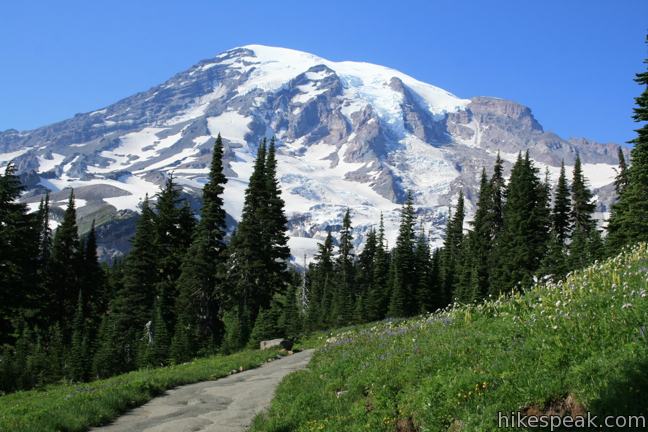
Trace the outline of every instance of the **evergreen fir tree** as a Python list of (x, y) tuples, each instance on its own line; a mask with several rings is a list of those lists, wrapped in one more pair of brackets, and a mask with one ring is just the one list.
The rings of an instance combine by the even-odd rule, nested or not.
[(434, 291), (435, 287), (432, 280), (432, 264), (428, 239), (422, 226), (417, 237), (414, 255), (415, 255), (416, 289), (416, 302), (413, 309), (414, 312), (430, 312), (434, 310)]
[(506, 202), (504, 208), (504, 227), (498, 236), (493, 254), (493, 262), (489, 280), (490, 290), (494, 295), (514, 289), (531, 285), (534, 276), (546, 251), (549, 223), (547, 188), (538, 176), (538, 171), (533, 164), (527, 152), (524, 158), (520, 154), (512, 170), (510, 179), (506, 192)]
[(615, 189), (618, 196), (622, 194), (629, 182), (628, 176), (628, 172), (626, 163), (624, 153), (620, 146), (618, 149), (618, 155), (619, 165), (615, 179)]
[(393, 254), (393, 268), (394, 270), (388, 314), (392, 317), (403, 317), (412, 315), (416, 312), (415, 301), (417, 293), (415, 266), (415, 249), (416, 235), (415, 230), (416, 218), (413, 206), (413, 198), (410, 192), (404, 205), (401, 211), (401, 218), (399, 232)]
[(200, 220), (190, 247), (185, 257), (178, 282), (177, 317), (178, 322), (175, 329), (172, 346), (172, 356), (176, 362), (185, 361), (201, 353), (214, 352), (221, 343), (224, 332), (221, 316), (223, 299), (223, 281), (218, 278), (225, 260), (225, 246), (224, 239), (226, 228), (225, 214), (222, 196), (227, 180), (223, 173), (223, 144), (219, 134), (214, 147), (209, 180), (203, 190), (203, 203)]
[(431, 304), (430, 311), (434, 311), (443, 308), (447, 305), (447, 300), (443, 289), (442, 270), (442, 249), (435, 249), (432, 254), (430, 276)]
[[(633, 242), (648, 242), (648, 122), (648, 82), (648, 70), (636, 75), (635, 81), (644, 88), (640, 97), (635, 98), (636, 104), (634, 111), (633, 119), (637, 122), (643, 123), (641, 127), (636, 130), (638, 136), (631, 141), (634, 146), (631, 151), (631, 163), (627, 171), (627, 184), (622, 190), (618, 201), (613, 207), (611, 217), (608, 224), (607, 249), (611, 253), (615, 253), (622, 247)], [(648, 58), (643, 62), (648, 65)], [(645, 41), (648, 43), (648, 36)]]
[(49, 205), (50, 199), (49, 192), (47, 192), (44, 198), (41, 199), (37, 215), (39, 234), (39, 261), (41, 266), (45, 265), (49, 258), (52, 239), (52, 231), (49, 225), (49, 216), (50, 210)]
[[(268, 286), (267, 263), (269, 253), (268, 244), (264, 244), (264, 226), (267, 199), (265, 175), (266, 153), (266, 142), (264, 138), (259, 147), (253, 171), (250, 177), (248, 186), (246, 190), (241, 219), (229, 245), (229, 253), (226, 276), (228, 283), (228, 292), (227, 297), (229, 308), (234, 312), (229, 316), (235, 316), (239, 321), (236, 326), (236, 336), (243, 347), (247, 342), (252, 326), (261, 307), (269, 309), (272, 296), (272, 287)], [(228, 330), (228, 347), (232, 350), (233, 333)]]
[(289, 280), (289, 273), (287, 269), (287, 264), (290, 259), (290, 250), (288, 246), (287, 225), (287, 219), (284, 212), (285, 203), (281, 197), (281, 191), (277, 177), (276, 144), (274, 136), (270, 142), (267, 153), (264, 174), (266, 205), (265, 217), (262, 225), (266, 234), (264, 240), (270, 249), (267, 257), (269, 282), (272, 292), (283, 292)]
[(570, 267), (574, 269), (587, 266), (601, 255), (600, 244), (601, 246), (600, 234), (597, 228), (597, 224), (593, 217), (597, 205), (592, 201), (593, 195), (588, 186), (587, 181), (582, 171), (581, 158), (577, 156), (575, 163), (573, 174), (572, 189), (572, 208), (571, 219), (573, 226), (573, 230), (569, 252), (569, 259)]
[(547, 247), (547, 252), (543, 258), (540, 268), (539, 273), (543, 275), (550, 275), (556, 280), (565, 276), (569, 270), (569, 266), (567, 260), (567, 247), (566, 242), (571, 233), (571, 214), (570, 191), (567, 181), (563, 162), (561, 165), (561, 169), (559, 178), (555, 188), (554, 199), (551, 221), (550, 237)]
[(504, 222), (503, 218), (504, 208), (504, 194), (506, 185), (503, 174), (503, 162), (498, 151), (493, 173), (490, 182), (490, 187), (492, 195), (493, 221), (494, 235), (497, 236), (503, 227)]
[(99, 333), (99, 347), (94, 360), (94, 370), (96, 375), (104, 377), (134, 369), (137, 365), (142, 336), (146, 324), (150, 321), (156, 293), (156, 285), (158, 274), (156, 266), (158, 257), (156, 246), (155, 216), (149, 205), (148, 196), (143, 202), (130, 254), (126, 260), (124, 267), (123, 283), (110, 304), (109, 310), (101, 325)]
[(353, 315), (354, 306), (353, 302), (354, 288), (353, 283), (355, 278), (354, 273), (354, 260), (352, 228), (351, 223), (350, 210), (347, 209), (343, 218), (342, 227), (340, 232), (339, 251), (335, 266), (337, 277), (336, 288), (332, 302), (332, 316), (336, 325), (343, 325), (351, 323)]
[(86, 317), (84, 311), (85, 300), (83, 296), (83, 290), (79, 290), (77, 306), (73, 321), (73, 329), (71, 342), (70, 359), (70, 366), (69, 377), (74, 381), (83, 381), (87, 379), (89, 357), (88, 348), (88, 337), (86, 329)]
[(157, 367), (167, 365), (170, 355), (170, 349), (169, 324), (164, 320), (166, 319), (162, 309), (162, 299), (167, 298), (163, 290), (155, 300), (153, 316), (150, 327), (150, 340), (144, 346), (140, 343), (139, 348), (140, 352), (138, 354), (140, 366), (148, 366)]
[(181, 201), (180, 192), (173, 180), (173, 176), (169, 176), (157, 199), (156, 208), (155, 226), (156, 232), (155, 241), (157, 277), (156, 291), (158, 306), (167, 332), (173, 332), (176, 317), (175, 302), (177, 295), (176, 281), (180, 275), (181, 265), (192, 234), (193, 216), (186, 206), (180, 207)]
[(463, 239), (463, 224), (465, 215), (464, 206), (464, 198), (463, 191), (460, 191), (454, 215), (449, 214), (444, 243), (442, 262), (442, 270), (443, 290), (446, 303), (450, 302), (457, 281), (458, 265)]
[(12, 341), (13, 328), (12, 321), (36, 307), (31, 300), (35, 296), (38, 279), (36, 270), (38, 263), (39, 230), (37, 218), (27, 213), (27, 205), (17, 202), (23, 189), (19, 179), (15, 174), (15, 166), (11, 163), (6, 167), (4, 175), (0, 175), (0, 344)]
[[(489, 278), (490, 262), (493, 243), (498, 230), (496, 223), (496, 214), (493, 200), (495, 195), (492, 189), (493, 183), (488, 180), (485, 169), (483, 169), (480, 183), (479, 198), (474, 219), (471, 224), (473, 228), (473, 235), (467, 251), (468, 257), (472, 262), (471, 269), (475, 276), (470, 276), (467, 288), (468, 292), (472, 293), (469, 297), (473, 299), (485, 297), (489, 291)], [(476, 281), (476, 286), (472, 286), (472, 281)]]
[(378, 233), (376, 239), (376, 247), (373, 268), (371, 289), (368, 294), (366, 307), (367, 311), (367, 317), (369, 321), (375, 321), (384, 318), (387, 312), (389, 296), (388, 295), (388, 282), (390, 262), (389, 255), (386, 249), (386, 243), (383, 216), (381, 212)]
[(109, 297), (105, 285), (105, 274), (99, 262), (97, 254), (97, 244), (95, 226), (95, 221), (93, 220), (90, 230), (86, 236), (83, 246), (80, 281), (81, 289), (84, 294), (84, 311), (85, 315), (89, 320), (89, 325), (94, 330), (90, 332), (90, 337), (94, 339), (94, 332), (98, 327), (100, 323), (100, 318), (106, 311), (108, 305)]
[(281, 309), (280, 326), (284, 337), (294, 339), (298, 337), (302, 330), (302, 326), (301, 313), (298, 306), (297, 289), (299, 285), (293, 282), (289, 286), (286, 295), (285, 301)]
[(60, 322), (64, 336), (68, 339), (71, 332), (69, 318), (74, 316), (80, 285), (80, 279), (82, 259), (82, 251), (76, 221), (76, 215), (74, 194), (71, 189), (67, 207), (64, 214), (63, 220), (56, 230), (52, 245), (51, 262), (48, 280), (50, 285), (48, 289), (50, 297), (48, 315), (50, 322)]
[(570, 189), (566, 177), (564, 161), (561, 164), (561, 168), (559, 178), (555, 189), (553, 210), (552, 219), (552, 228), (558, 241), (563, 244), (569, 237), (571, 230), (571, 216)]
[(249, 339), (248, 346), (251, 348), (258, 348), (261, 341), (275, 338), (280, 335), (277, 329), (277, 322), (276, 309), (271, 307), (266, 309), (262, 307), (255, 322)]
[(310, 269), (309, 274), (310, 284), (308, 306), (308, 322), (311, 329), (321, 328), (325, 324), (330, 324), (331, 308), (334, 292), (334, 273), (333, 250), (333, 237), (329, 228), (324, 243), (318, 244), (319, 253), (314, 257), (314, 262)]
[(356, 279), (356, 298), (362, 300), (357, 302), (354, 312), (354, 321), (358, 323), (366, 322), (368, 319), (368, 301), (369, 293), (374, 290), (373, 283), (374, 266), (377, 247), (377, 234), (373, 228), (368, 231), (363, 250), (359, 255), (357, 266)]

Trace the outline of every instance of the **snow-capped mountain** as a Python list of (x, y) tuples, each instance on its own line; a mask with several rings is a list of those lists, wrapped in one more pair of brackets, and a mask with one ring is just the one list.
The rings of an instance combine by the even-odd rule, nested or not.
[(400, 205), (409, 189), (413, 192), (420, 219), (438, 244), (450, 203), (463, 186), (470, 212), (482, 166), (491, 168), (498, 149), (505, 160), (513, 161), (519, 151), (529, 150), (532, 158), (556, 179), (561, 159), (572, 165), (577, 151), (583, 160), (585, 173), (601, 199), (599, 210), (604, 213), (611, 197), (617, 146), (580, 139), (565, 140), (543, 129), (528, 108), (515, 102), (489, 97), (461, 98), (390, 68), (362, 62), (335, 62), (295, 50), (255, 45), (232, 49), (200, 63), (160, 85), (99, 110), (30, 131), (0, 131), (0, 165), (13, 159), (29, 188), (23, 199), (35, 208), (45, 188), (53, 192), (54, 206), (63, 206), (70, 186), (74, 188), (82, 224), (96, 218), (105, 252), (127, 250), (134, 212), (145, 193), (154, 196), (165, 176), (172, 172), (187, 193), (198, 198), (206, 177), (215, 136), (221, 132), (225, 142), (226, 174), (229, 180), (225, 192), (226, 211), (234, 220), (239, 218), (256, 148), (262, 137), (277, 136), (279, 174), (290, 223), (291, 249), (300, 262), (304, 254), (311, 255), (329, 227), (337, 227), (346, 208), (351, 208), (357, 244), (363, 241), (364, 233), (384, 215), (390, 245), (396, 236)]

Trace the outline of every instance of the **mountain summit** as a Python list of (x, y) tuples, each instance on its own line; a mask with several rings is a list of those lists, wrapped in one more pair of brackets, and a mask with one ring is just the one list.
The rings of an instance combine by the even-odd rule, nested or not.
[(278, 170), (289, 222), (290, 245), (296, 258), (312, 254), (328, 227), (337, 227), (346, 208), (351, 208), (357, 243), (363, 242), (364, 234), (383, 214), (390, 245), (396, 236), (400, 204), (409, 190), (413, 192), (420, 219), (434, 241), (440, 241), (449, 205), (459, 189), (465, 188), (470, 213), (482, 167), (492, 167), (497, 151), (508, 162), (527, 149), (541, 170), (548, 169), (555, 179), (562, 159), (569, 166), (580, 153), (585, 172), (601, 201), (599, 212), (605, 212), (611, 197), (617, 146), (580, 139), (566, 140), (544, 130), (529, 108), (514, 102), (491, 97), (464, 99), (390, 68), (362, 62), (334, 62), (304, 52), (258, 45), (250, 45), (229, 50), (202, 62), (162, 84), (94, 112), (79, 114), (70, 119), (30, 131), (0, 131), (0, 165), (13, 159), (29, 189), (22, 199), (35, 207), (45, 189), (52, 191), (54, 205), (64, 205), (65, 188), (74, 187), (81, 222), (97, 219), (104, 252), (111, 254), (126, 250), (135, 212), (145, 193), (154, 196), (165, 176), (173, 174), (186, 193), (198, 197), (207, 175), (214, 139), (220, 133), (224, 139), (227, 185), (224, 197), (227, 211), (233, 220), (239, 219), (245, 190), (259, 140), (274, 135), (278, 140)]

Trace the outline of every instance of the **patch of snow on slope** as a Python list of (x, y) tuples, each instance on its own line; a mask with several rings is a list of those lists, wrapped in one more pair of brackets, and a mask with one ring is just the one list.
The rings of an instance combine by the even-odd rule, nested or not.
[(120, 138), (121, 144), (113, 150), (100, 152), (101, 156), (115, 161), (106, 167), (88, 167), (88, 172), (95, 173), (105, 173), (128, 168), (134, 164), (154, 158), (160, 155), (161, 151), (172, 146), (180, 140), (184, 129), (172, 135), (162, 138), (158, 138), (158, 134), (166, 129), (155, 127), (148, 127), (139, 131), (126, 134)]
[(140, 203), (147, 193), (150, 199), (155, 196), (160, 190), (159, 186), (153, 183), (147, 181), (137, 176), (131, 175), (113, 185), (124, 189), (131, 194), (122, 196), (103, 199), (104, 201), (113, 206), (118, 210), (130, 209), (131, 210), (137, 210)]
[(321, 94), (325, 93), (328, 89), (317, 89), (317, 85), (314, 83), (308, 83), (310, 84), (297, 86), (297, 89), (302, 93), (295, 95), (291, 100), (296, 103), (305, 103)]
[[(76, 210), (82, 207), (83, 207), (87, 204), (87, 200), (78, 198), (75, 197), (74, 201)], [(68, 199), (64, 199), (52, 203), (52, 205), (58, 207), (62, 208), (66, 208), (69, 201)], [(33, 203), (31, 204), (36, 204), (36, 208), (37, 210), (40, 203)]]
[(10, 162), (14, 159), (24, 154), (30, 150), (30, 148), (25, 148), (27, 149), (16, 150), (18, 151), (4, 153), (0, 153), (0, 166), (4, 166), (4, 165), (9, 163)]
[[(204, 115), (212, 102), (218, 100), (226, 94), (224, 86), (218, 85), (213, 91), (197, 99), (194, 105), (178, 116), (170, 120), (167, 124), (170, 125), (174, 125), (200, 117)], [(210, 65), (211, 68), (216, 65), (216, 63)]]
[[(599, 188), (614, 182), (616, 175), (615, 166), (603, 163), (595, 164), (582, 164), (583, 173), (592, 188)], [(560, 174), (560, 167), (545, 164), (534, 160), (534, 164), (540, 170), (540, 174), (544, 177), (545, 170), (549, 169), (550, 179), (550, 183), (556, 183)], [(501, 158), (512, 163), (516, 162), (518, 155), (517, 153), (510, 153), (500, 152)], [(568, 181), (571, 182), (573, 175), (573, 165), (565, 165), (565, 168)], [(531, 153), (531, 159), (533, 159), (533, 154)]]
[(110, 185), (125, 192), (124, 196), (108, 198), (103, 198), (104, 201), (112, 205), (119, 210), (127, 209), (134, 210), (138, 210), (138, 204), (148, 192), (149, 197), (153, 197), (160, 190), (159, 186), (134, 175), (129, 175), (120, 178), (119, 180), (105, 179), (93, 179), (89, 180), (71, 179), (45, 179), (41, 178), (40, 184), (54, 191), (59, 191), (68, 188), (80, 188), (85, 186), (102, 185)]
[(251, 77), (238, 89), (240, 94), (245, 94), (257, 88), (267, 91), (273, 91), (280, 88), (292, 79), (316, 65), (323, 64), (336, 72), (344, 83), (346, 96), (353, 99), (360, 98), (365, 102), (372, 104), (388, 123), (399, 125), (396, 113), (400, 112), (399, 102), (402, 98), (401, 94), (391, 89), (389, 83), (393, 77), (398, 78), (423, 100), (430, 112), (435, 115), (440, 115), (446, 112), (454, 112), (464, 108), (471, 100), (461, 99), (442, 89), (420, 81), (391, 68), (368, 63), (347, 61), (334, 62), (307, 53), (289, 49), (256, 45), (249, 45), (242, 47), (252, 51), (255, 55), (242, 57), (239, 68), (243, 73), (251, 70)]
[(220, 132), (222, 138), (238, 143), (245, 144), (245, 137), (250, 131), (249, 126), (251, 119), (240, 114), (240, 113), (233, 111), (227, 111), (216, 117), (211, 117), (207, 119), (208, 129), (213, 136), (217, 136)]
[(458, 177), (459, 173), (451, 162), (447, 158), (443, 150), (426, 143), (413, 135), (409, 135), (400, 142), (404, 147), (393, 152), (388, 161), (388, 165), (396, 175), (401, 178), (404, 189), (414, 191), (415, 203), (430, 206), (437, 205), (439, 196), (448, 192), (450, 183)]
[(145, 169), (137, 171), (136, 173), (148, 172), (149, 171), (161, 169), (172, 170), (174, 166), (180, 165), (183, 161), (187, 161), (187, 159), (198, 154), (199, 150), (195, 148), (186, 148), (177, 153), (170, 157), (149, 165)]
[(64, 160), (65, 156), (57, 153), (52, 153), (52, 159), (46, 159), (45, 157), (41, 156), (38, 157), (39, 165), (38, 172), (43, 173), (51, 170), (57, 167)]

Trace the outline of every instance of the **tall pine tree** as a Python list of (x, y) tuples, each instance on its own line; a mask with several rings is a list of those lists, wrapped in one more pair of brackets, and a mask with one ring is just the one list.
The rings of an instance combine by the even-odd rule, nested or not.
[(222, 196), (227, 180), (223, 172), (223, 144), (219, 134), (214, 147), (209, 179), (203, 190), (203, 203), (200, 220), (191, 245), (185, 257), (178, 282), (177, 320), (172, 347), (172, 357), (177, 362), (186, 361), (201, 353), (214, 352), (220, 344), (224, 333), (223, 323), (221, 318), (223, 297), (223, 280), (217, 276), (222, 273), (225, 257), (225, 247), (224, 238), (226, 230), (226, 218)]
[[(644, 88), (640, 96), (635, 99), (636, 103), (633, 118), (636, 122), (644, 123), (637, 131), (637, 137), (631, 141), (634, 146), (631, 152), (631, 163), (627, 171), (627, 184), (622, 190), (618, 201), (613, 207), (611, 217), (608, 224), (607, 248), (610, 253), (614, 253), (627, 244), (634, 242), (648, 241), (648, 122), (648, 83), (648, 70), (636, 75), (635, 81)], [(643, 62), (648, 66), (648, 58)], [(648, 36), (645, 41), (648, 43)]]
[(596, 208), (596, 204), (593, 200), (593, 194), (590, 190), (587, 184), (587, 180), (583, 174), (581, 160), (577, 154), (573, 172), (572, 189), (572, 206), (571, 221), (573, 225), (573, 229), (569, 251), (569, 259), (570, 267), (574, 269), (585, 267), (601, 256), (601, 248), (602, 244), (596, 221), (593, 217)]
[(340, 233), (339, 248), (339, 253), (335, 265), (337, 280), (335, 292), (332, 303), (332, 315), (336, 324), (343, 325), (351, 323), (353, 315), (355, 290), (354, 289), (354, 265), (355, 257), (353, 249), (353, 241), (350, 211), (351, 210), (347, 209), (343, 218), (342, 227)]
[(81, 283), (80, 279), (83, 254), (77, 228), (74, 192), (70, 190), (68, 204), (63, 216), (63, 220), (55, 232), (52, 245), (51, 260), (48, 279), (49, 285), (48, 289), (50, 298), (48, 316), (51, 323), (59, 322), (66, 340), (70, 335), (71, 327), (69, 317), (74, 317)]
[(399, 232), (396, 242), (396, 246), (393, 252), (392, 267), (393, 265), (393, 275), (388, 316), (395, 317), (402, 317), (409, 316), (416, 312), (417, 285), (416, 274), (416, 258), (415, 254), (416, 236), (415, 227), (416, 221), (416, 217), (413, 205), (413, 198), (410, 191), (401, 211), (401, 218)]

